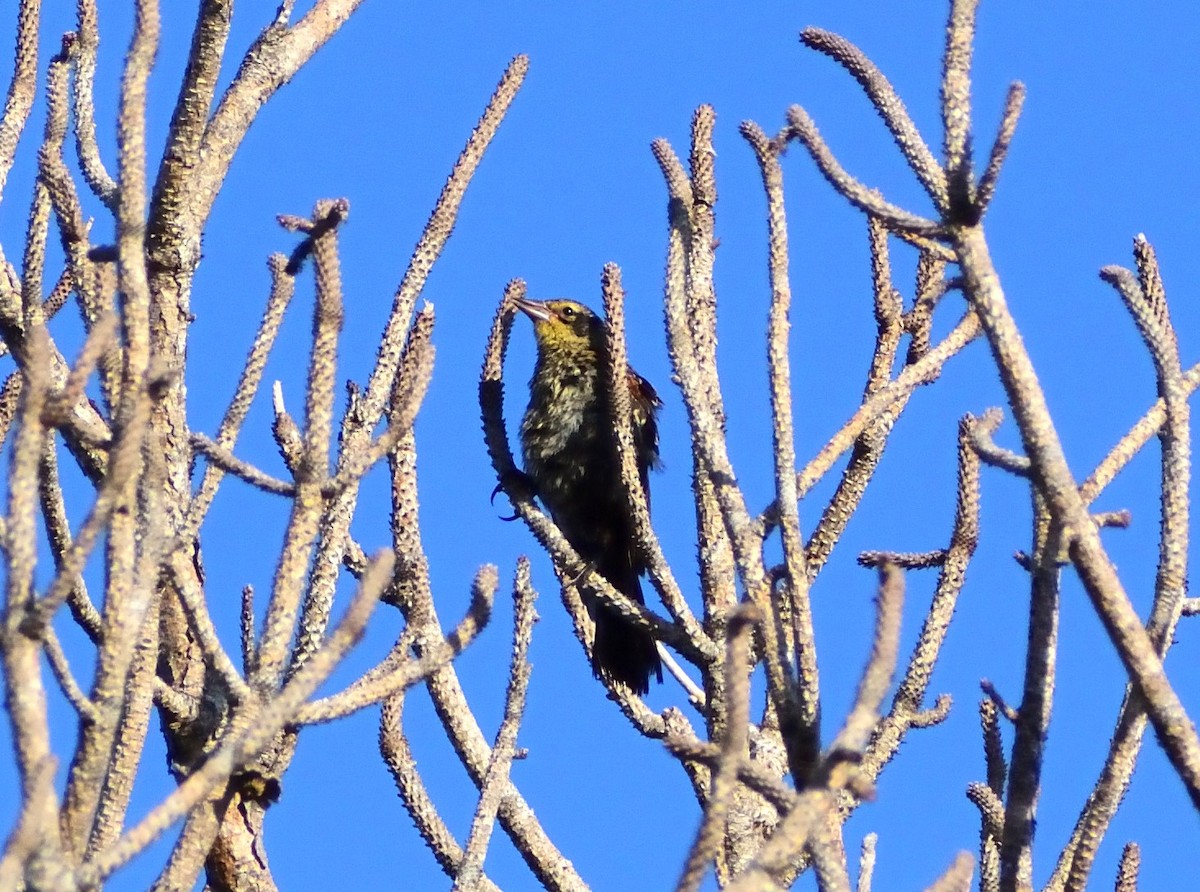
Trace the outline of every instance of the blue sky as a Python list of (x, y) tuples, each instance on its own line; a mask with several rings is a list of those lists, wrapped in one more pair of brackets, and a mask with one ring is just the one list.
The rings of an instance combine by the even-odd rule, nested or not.
[[(340, 376), (363, 381), (396, 284), (448, 171), (507, 61), (520, 51), (532, 59), (526, 83), (468, 194), (454, 234), (424, 293), (437, 309), (437, 368), (418, 425), (424, 537), (443, 623), (461, 615), (475, 568), (489, 561), (510, 581), (518, 553), (533, 554), (539, 609), (528, 710), (519, 743), (530, 751), (513, 776), (559, 846), (597, 891), (672, 887), (698, 818), (684, 775), (657, 743), (638, 738), (603, 696), (571, 635), (549, 564), (523, 526), (503, 523), (487, 498), (494, 484), (479, 428), (476, 386), (488, 326), (507, 279), (524, 277), (533, 297), (572, 296), (598, 307), (601, 265), (614, 260), (624, 271), (631, 360), (662, 394), (665, 471), (653, 480), (656, 526), (685, 591), (695, 588), (686, 421), (671, 380), (661, 324), (666, 194), (648, 143), (664, 136), (684, 155), (692, 110), (704, 101), (717, 109), (719, 359), (728, 403), (731, 454), (751, 506), (772, 498), (763, 332), (767, 306), (764, 201), (753, 156), (736, 131), (745, 118), (777, 130), (790, 103), (804, 104), (847, 169), (897, 203), (927, 213), (928, 203), (856, 84), (833, 63), (798, 44), (800, 28), (817, 24), (857, 42), (892, 80), (931, 145), (939, 145), (937, 95), (944, 3), (460, 3), (426, 7), (370, 2), (264, 110), (236, 160), (211, 220), (195, 290), (189, 389), (193, 427), (212, 432), (228, 398), (267, 292), (266, 256), (295, 244), (273, 221), (277, 213), (308, 214), (317, 198), (346, 197), (352, 209), (341, 239), (347, 315)], [(1191, 4), (1045, 4), (984, 2), (979, 19), (974, 85), (977, 144), (988, 147), (1009, 82), (1026, 82), (1026, 109), (986, 225), (994, 259), (1048, 394), (1076, 476), (1083, 478), (1155, 397), (1152, 368), (1116, 296), (1095, 274), (1105, 263), (1131, 264), (1131, 237), (1144, 231), (1158, 250), (1186, 365), (1198, 356), (1197, 144), (1200, 116), (1193, 93), (1200, 12)], [(981, 677), (1019, 699), (1028, 585), (1010, 554), (1028, 546), (1028, 498), (1018, 481), (985, 471), (982, 539), (931, 693), (951, 692), (956, 705), (944, 726), (914, 733), (846, 832), (852, 853), (865, 832), (880, 833), (876, 890), (916, 889), (931, 881), (960, 849), (976, 850), (979, 818), (962, 791), (984, 774), (976, 711)], [(955, 423), (1004, 400), (983, 344), (949, 364), (942, 381), (912, 401), (859, 515), (813, 591), (828, 741), (848, 706), (869, 642), (874, 577), (853, 564), (860, 549), (925, 550), (944, 546), (952, 518)], [(280, 888), (429, 889), (449, 886), (413, 831), (376, 749), (376, 711), (306, 733), (268, 824), (268, 852)], [(784, 162), (793, 249), (793, 351), (799, 455), (805, 461), (854, 409), (873, 334), (864, 219), (828, 189), (798, 145)], [(1043, 883), (1099, 769), (1120, 700), (1122, 669), (1071, 573), (1064, 580), (1059, 696), (1048, 744), (1034, 877)], [(1101, 852), (1095, 883), (1107, 886), (1125, 840), (1142, 843), (1144, 889), (1170, 888), (1192, 869), (1196, 821), (1180, 783), (1150, 740), (1126, 802)], [(283, 503), (228, 482), (203, 534), (213, 610), (232, 648), (241, 585), (267, 590), (285, 517)], [(1136, 605), (1145, 613), (1155, 574), (1157, 450), (1153, 443), (1096, 504), (1134, 510), (1134, 528), (1104, 534)], [(406, 712), (421, 766), (449, 824), (465, 836), (474, 802), (468, 780), (440, 735), (423, 694), (414, 692)], [(500, 718), (512, 610), (502, 590), (494, 623), (458, 666), (486, 734)], [(152, 137), (161, 144), (193, 18), (166, 5), (160, 66), (151, 83)], [(299, 411), (313, 288), (305, 278), (270, 370)], [(129, 35), (125, 10), (101, 9), (100, 123), (110, 162), (118, 66)], [(32, 120), (0, 212), (0, 239), (16, 258), (41, 119)], [(387, 481), (377, 473), (364, 493), (354, 531), (369, 550), (387, 542)], [(518, 321), (509, 356), (509, 428), (515, 431), (533, 358), (530, 330)], [(281, 475), (264, 391), (237, 453)], [(1200, 713), (1200, 685), (1187, 667), (1199, 642), (1186, 619), (1167, 665), (1193, 715)], [(486, 869), (504, 889), (531, 888), (532, 879), (498, 830)], [(140, 815), (169, 788), (154, 730), (132, 812)], [(342, 679), (387, 651), (399, 622), (382, 610)], [(234, 61), (275, 8), (272, 3), (239, 4), (228, 56)], [(911, 574), (904, 649), (914, 640), (934, 579)], [(143, 889), (166, 853), (161, 847), (130, 867), (113, 888)], [(72, 18), (47, 9), (43, 60)], [(895, 247), (897, 286), (911, 296), (912, 255)], [(811, 530), (833, 480), (802, 504), (802, 522)], [(685, 701), (670, 682), (649, 695), (655, 709)], [(54, 728), (60, 753), (74, 740), (65, 713)], [(0, 44), (11, 45), (12, 15), (4, 16)], [(0, 765), (0, 803), (14, 780)], [(939, 332), (958, 317), (948, 302)], [(997, 439), (1017, 445), (1010, 422)], [(112, 226), (95, 207), (97, 233)]]

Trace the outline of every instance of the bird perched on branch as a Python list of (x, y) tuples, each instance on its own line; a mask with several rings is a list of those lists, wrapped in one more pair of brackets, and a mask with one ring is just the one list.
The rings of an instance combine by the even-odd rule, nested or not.
[[(639, 578), (646, 569), (637, 543), (630, 508), (630, 497), (622, 483), (606, 379), (608, 356), (606, 323), (585, 306), (572, 300), (517, 300), (516, 304), (534, 323), (538, 360), (530, 383), (531, 399), (520, 429), (524, 468), (536, 492), (575, 551), (618, 590), (637, 603), (644, 603)], [(591, 659), (595, 675), (621, 683), (639, 695), (648, 692), (651, 673), (661, 682), (661, 665), (653, 637), (585, 593), (583, 597), (596, 627)], [(636, 456), (643, 489), (648, 496), (648, 470), (658, 464), (657, 412), (662, 403), (650, 384), (630, 368), (628, 375)]]

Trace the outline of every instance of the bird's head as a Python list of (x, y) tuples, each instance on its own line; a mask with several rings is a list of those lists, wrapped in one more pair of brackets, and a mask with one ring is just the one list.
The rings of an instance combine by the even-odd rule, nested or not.
[(555, 299), (540, 301), (518, 298), (514, 304), (534, 322), (535, 335), (539, 348), (545, 350), (577, 350), (583, 348), (600, 349), (605, 341), (605, 322), (585, 305), (569, 299)]

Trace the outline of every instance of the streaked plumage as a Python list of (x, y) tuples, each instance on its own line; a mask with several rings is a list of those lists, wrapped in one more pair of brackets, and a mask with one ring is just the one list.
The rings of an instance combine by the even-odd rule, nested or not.
[[(606, 324), (588, 308), (571, 300), (521, 301), (516, 304), (533, 320), (538, 349), (537, 363), (530, 383), (531, 397), (520, 431), (525, 472), (532, 481), (535, 491), (573, 547), (620, 592), (643, 604), (640, 579), (645, 567), (635, 543), (627, 493), (622, 486), (604, 381), (607, 363)], [(637, 693), (647, 693), (652, 672), (661, 682), (661, 666), (653, 638), (588, 597), (584, 586), (584, 597), (597, 629), (592, 653), (594, 673), (622, 683)], [(661, 403), (650, 383), (630, 369), (629, 374), (635, 444), (642, 484), (648, 495), (648, 470), (659, 462), (656, 414)]]

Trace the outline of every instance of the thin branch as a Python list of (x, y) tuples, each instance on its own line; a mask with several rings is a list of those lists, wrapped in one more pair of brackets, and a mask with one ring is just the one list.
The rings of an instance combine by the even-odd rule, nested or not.
[[(54, 558), (56, 570), (60, 572), (67, 555), (72, 553), (74, 539), (71, 534), (58, 468), (57, 447), (53, 440), (47, 439), (39, 476), (39, 490), (42, 517), (46, 527), (47, 536)], [(69, 587), (64, 583), (62, 591), (74, 619), (93, 642), (99, 642), (102, 635), (102, 619), (89, 595), (82, 576), (77, 576)], [(39, 609), (39, 625), (49, 630), (49, 607), (44, 606)], [(43, 605), (54, 603), (43, 600)]]
[[(428, 792), (403, 728), (402, 712), (405, 693), (401, 692), (385, 700), (381, 714), (379, 736), (381, 753), (394, 779), (401, 798), (419, 833), (445, 873), (452, 877), (456, 876), (465, 853), (438, 812)], [(489, 892), (497, 892), (497, 888), (485, 875), (479, 878), (478, 887)]]
[(295, 496), (297, 491), (296, 485), (275, 477), (247, 462), (236, 457), (225, 447), (201, 433), (192, 433), (188, 441), (196, 452), (209, 461), (209, 467), (224, 473), (230, 473), (253, 487), (267, 493), (284, 496)]
[(864, 185), (846, 172), (824, 141), (808, 113), (801, 106), (795, 105), (788, 109), (789, 137), (799, 140), (805, 147), (830, 185), (851, 204), (864, 212), (881, 220), (892, 230), (909, 232), (926, 238), (937, 239), (942, 235), (941, 224), (904, 210), (888, 202), (875, 190)]
[(626, 356), (624, 320), (624, 294), (619, 266), (606, 264), (602, 277), (603, 301), (607, 326), (607, 341), (609, 362), (607, 388), (610, 395), (610, 407), (621, 468), (622, 482), (627, 496), (639, 546), (646, 561), (646, 569), (670, 614), (699, 650), (715, 647), (695, 618), (663, 554), (661, 544), (650, 523), (649, 499), (641, 478), (633, 429), (633, 412), (628, 384), (629, 368)]
[(859, 866), (859, 872), (856, 892), (871, 892), (873, 876), (876, 863), (876, 849), (878, 837), (876, 833), (869, 833), (864, 836), (861, 847)]
[(48, 627), (43, 634), (42, 645), (50, 667), (64, 695), (79, 715), (81, 721), (85, 723), (95, 721), (97, 714), (96, 708), (75, 680), (66, 655), (52, 627)]
[(999, 795), (990, 786), (976, 782), (968, 785), (967, 792), (967, 797), (980, 811), (983, 832), (988, 839), (995, 842), (1003, 838), (1004, 830), (1005, 806)]
[(979, 319), (969, 310), (946, 337), (917, 362), (906, 367), (896, 379), (876, 392), (861, 404), (854, 414), (797, 476), (797, 497), (802, 498), (833, 466), (869, 424), (882, 413), (887, 411), (903, 395), (936, 379), (946, 361), (958, 353), (980, 333)]
[[(850, 459), (844, 469), (836, 490), (824, 508), (805, 549), (807, 568), (810, 580), (815, 578), (830, 556), (850, 520), (855, 514), (878, 467), (895, 423), (911, 396), (910, 392), (898, 399), (862, 430), (854, 442)], [(877, 331), (875, 344), (864, 390), (865, 399), (890, 383), (904, 327), (903, 301), (892, 282), (887, 230), (877, 219), (868, 217), (868, 236), (872, 259), (872, 291)], [(935, 272), (939, 280), (943, 265), (923, 251), (918, 263), (919, 279), (923, 271)], [(923, 283), (919, 281), (917, 301), (921, 302)], [(910, 362), (915, 361), (910, 350)]]
[(994, 442), (993, 433), (1002, 421), (1003, 415), (999, 408), (992, 408), (985, 411), (982, 417), (988, 423), (975, 426), (971, 438), (971, 446), (982, 461), (989, 465), (1006, 471), (1018, 477), (1026, 478), (1030, 476), (1030, 461), (1026, 457), (1004, 448)]
[[(1093, 502), (1115, 477), (1161, 428), (1166, 419), (1165, 399), (1159, 398), (1109, 452), (1079, 487), (1080, 495), (1086, 504)], [(1186, 397), (1190, 397), (1200, 385), (1200, 363), (1196, 363), (1184, 373), (1181, 380), (1181, 386)]]
[(851, 892), (851, 887), (844, 844), (842, 837), (842, 826), (835, 812), (831, 810), (818, 823), (808, 842), (807, 850), (810, 856), (819, 887), (822, 892)]
[(381, 339), (378, 357), (367, 386), (364, 413), (368, 419), (378, 419), (390, 394), (411, 314), (432, 267), (448, 240), (468, 185), (518, 92), (528, 71), (528, 56), (518, 55), (509, 63), (485, 109), (456, 162), (413, 253), (403, 279), (396, 292), (386, 328)]
[(17, 145), (30, 113), (36, 93), (38, 58), (38, 38), (41, 1), (37, 0), (21, 0), (17, 10), (16, 29), (16, 47), (13, 76), (8, 89), (3, 114), (0, 118), (0, 196), (2, 196), (9, 172), (14, 162)]
[(284, 688), (260, 709), (247, 708), (237, 718), (226, 739), (192, 775), (136, 825), (125, 832), (118, 840), (83, 864), (77, 873), (81, 884), (95, 883), (109, 876), (155, 840), (216, 788), (225, 783), (234, 772), (254, 759), (292, 718), (306, 699), (328, 676), (361, 636), (382, 590), (391, 575), (393, 564), (392, 556), (385, 552), (376, 557), (345, 615), (320, 650), (292, 677)]
[(1140, 846), (1134, 842), (1125, 844), (1119, 864), (1115, 887), (1115, 892), (1137, 892), (1141, 860)]
[(99, 153), (95, 116), (94, 86), (99, 40), (96, 0), (77, 0), (77, 41), (75, 53), (75, 69), (73, 99), (74, 127), (77, 156), (84, 179), (95, 195), (111, 210), (115, 210), (117, 198), (117, 185), (106, 169)]
[(788, 263), (788, 243), (782, 170), (778, 148), (757, 125), (745, 121), (739, 130), (755, 152), (768, 204), (768, 267), (772, 293), (768, 319), (767, 343), (776, 501), (785, 572), (780, 589), (786, 603), (780, 604), (780, 613), (791, 620), (787, 645), (796, 662), (797, 727), (795, 733), (798, 765), (807, 766), (814, 762), (820, 749), (820, 685), (809, 589), (812, 576), (800, 527), (796, 481), (795, 425), (792, 410), (791, 375), (788, 344), (791, 291)]
[(222, 680), (229, 697), (238, 702), (246, 703), (254, 699), (246, 680), (242, 678), (220, 639), (204, 596), (204, 590), (197, 576), (195, 564), (184, 553), (181, 548), (171, 548), (166, 565), (180, 601), (190, 620), (191, 630), (206, 662)]
[(1003, 795), (1007, 777), (1007, 764), (1002, 741), (1000, 725), (998, 720), (1001, 710), (995, 699), (989, 697), (980, 701), (979, 708), (988, 786), (998, 797)]
[(682, 687), (686, 693), (689, 701), (702, 714), (707, 712), (707, 699), (704, 691), (678, 662), (667, 648), (660, 642), (656, 642), (659, 657), (663, 665)]
[[(1177, 336), (1171, 321), (1154, 251), (1142, 235), (1133, 242), (1139, 277), (1113, 266), (1102, 271), (1102, 276), (1118, 289), (1153, 359), (1164, 417), (1159, 435), (1162, 446), (1160, 477), (1160, 539), (1154, 598), (1145, 630), (1160, 656), (1171, 646), (1179, 619), (1185, 611), (1189, 549), (1190, 423), (1189, 391), (1180, 361)], [(1126, 791), (1135, 768), (1146, 723), (1146, 703), (1131, 686), (1127, 689), (1103, 768), (1058, 863), (1050, 884), (1052, 888), (1082, 889), (1087, 885), (1099, 846)]]
[(859, 565), (868, 568), (876, 568), (886, 564), (891, 564), (902, 569), (928, 569), (939, 568), (945, 565), (948, 554), (947, 549), (938, 549), (927, 552), (899, 552), (872, 550), (860, 552), (856, 560)]
[(921, 135), (891, 83), (861, 50), (841, 36), (816, 28), (806, 28), (801, 35), (802, 42), (810, 48), (828, 55), (844, 67), (859, 83), (891, 133), (897, 145), (939, 210), (944, 211), (948, 205), (948, 194), (945, 173)]
[(26, 867), (40, 849), (44, 849), (47, 837), (51, 838), (58, 821), (57, 803), (54, 786), (56, 760), (52, 757), (47, 757), (36, 766), (27, 790), (22, 795), (22, 808), (5, 843), (0, 861), (0, 889), (21, 889), (27, 874)]
[[(552, 892), (583, 892), (588, 888), (571, 863), (554, 845), (539, 822), (533, 809), (510, 781), (497, 809), (500, 824), (538, 881)], [(490, 758), (490, 748), (469, 706), (452, 664), (447, 664), (428, 678), (426, 683), (438, 717), (456, 754), (477, 788), (481, 788)], [(404, 608), (409, 622), (415, 625), (418, 636), (442, 637), (431, 596), (425, 586), (416, 586), (413, 591), (414, 601)], [(489, 585), (495, 586), (494, 574)]]
[[(114, 428), (118, 433), (110, 452), (107, 479), (76, 541), (76, 551), (90, 551), (102, 528), (88, 525), (107, 519), (106, 587), (103, 616), (104, 637), (98, 649), (97, 668), (91, 698), (98, 710), (98, 720), (84, 728), (67, 783), (64, 814), (64, 836), (78, 855), (95, 855), (91, 845), (109, 831), (100, 812), (103, 783), (118, 739), (121, 717), (127, 704), (127, 682), (145, 619), (156, 599), (153, 587), (144, 589), (149, 561), (154, 558), (162, 537), (142, 535), (153, 528), (154, 514), (162, 493), (143, 490), (151, 466), (144, 448), (151, 415), (151, 301), (145, 245), (147, 194), (146, 165), (146, 112), (147, 86), (160, 34), (159, 10), (155, 0), (139, 0), (135, 7), (134, 28), (122, 76), (117, 126), (119, 188), (116, 210), (117, 269), (125, 360)], [(83, 562), (73, 567), (69, 557), (58, 574), (63, 586), (73, 586)], [(43, 601), (54, 607), (54, 585)]]
[(504, 711), (480, 792), (480, 798), (469, 834), (465, 853), (460, 863), (453, 888), (457, 892), (472, 892), (482, 886), (484, 859), (501, 798), (507, 786), (512, 759), (518, 757), (516, 738), (524, 710), (531, 669), (528, 659), (528, 651), (532, 637), (533, 625), (537, 618), (534, 606), (536, 595), (531, 585), (529, 563), (523, 558), (519, 560), (514, 587), (514, 618), (513, 651)]
[(965, 892), (969, 890), (974, 868), (974, 860), (968, 852), (960, 852), (945, 873), (932, 884), (926, 888), (925, 892)]
[(880, 707), (891, 683), (897, 662), (904, 597), (904, 572), (894, 565), (886, 564), (879, 568), (879, 587), (876, 598), (876, 620), (870, 657), (860, 680), (855, 700), (842, 728), (829, 746), (830, 753), (841, 753), (843, 758), (850, 754), (862, 754), (880, 717)]
[(992, 147), (988, 162), (979, 180), (975, 201), (980, 213), (985, 213), (994, 196), (1000, 174), (1007, 157), (1016, 129), (1025, 97), (1025, 85), (1020, 82), (1014, 82), (1010, 87), (1007, 95), (1000, 125)]
[[(797, 802), (797, 794), (759, 761), (747, 758), (738, 764), (739, 780), (767, 800), (781, 813), (787, 813)], [(722, 749), (716, 745), (698, 740), (694, 736), (686, 736), (669, 733), (662, 738), (665, 748), (675, 756), (686, 761), (697, 761), (716, 768), (722, 761)]]
[(954, 230), (952, 241), (959, 258), (968, 297), (979, 316), (1012, 407), (1037, 486), (1044, 495), (1055, 521), (1074, 534), (1070, 542), (1071, 557), (1090, 599), (1131, 678), (1146, 699), (1150, 717), (1162, 745), (1195, 804), (1200, 808), (1200, 743), (1193, 724), (1163, 668), (1162, 663), (1103, 546), (1072, 475), (1036, 374), (1010, 313), (981, 230), (973, 226)]
[[(44, 186), (36, 184), (25, 246), (22, 306), (23, 324), (28, 336), (29, 362), (21, 369), (24, 377), (15, 440), (9, 460), (6, 525), (6, 566), (0, 656), (7, 709), (20, 788), (21, 810), (16, 822), (18, 832), (10, 842), (10, 850), (26, 850), (27, 855), (58, 838), (49, 828), (57, 822), (48, 709), (36, 637), (23, 632), (22, 626), (34, 602), (34, 578), (38, 548), (37, 511), (39, 469), (48, 434), (41, 418), (48, 394), (49, 342), (41, 315), (41, 292), (50, 203)], [(23, 5), (22, 12), (37, 16)], [(8, 872), (17, 869), (10, 861)]]
[[(862, 771), (867, 778), (875, 778), (896, 753), (909, 728), (917, 726), (924, 713), (922, 706), (937, 661), (949, 630), (968, 567), (978, 543), (979, 521), (979, 460), (967, 443), (971, 427), (982, 422), (968, 415), (960, 422), (957, 443), (958, 468), (955, 517), (946, 556), (939, 572), (935, 591), (903, 677), (894, 696), (889, 714), (883, 720), (862, 761)], [(939, 698), (934, 708), (935, 715), (949, 711), (949, 699)]]
[[(282, 552), (278, 561), (259, 645), (253, 684), (265, 690), (279, 685), (287, 674), (312, 653), (314, 640), (308, 638), (304, 654), (288, 655), (289, 644), (299, 616), (312, 551), (320, 533), (325, 506), (322, 490), (328, 479), (336, 369), (337, 343), (343, 320), (343, 307), (337, 253), (336, 229), (348, 215), (348, 202), (323, 200), (315, 205), (308, 238), (316, 257), (317, 283), (313, 317), (313, 331), (305, 396), (306, 428), (302, 438), (300, 460), (294, 472), (297, 485)], [(323, 607), (331, 606), (331, 594), (322, 591)]]
[(753, 605), (744, 605), (729, 616), (727, 650), (725, 662), (728, 721), (726, 737), (721, 741), (721, 757), (712, 776), (712, 786), (700, 825), (676, 886), (677, 892), (695, 892), (706, 874), (708, 866), (716, 858), (727, 831), (726, 825), (742, 762), (747, 759), (751, 663), (750, 648), (754, 626), (763, 618)]
[(980, 688), (995, 707), (998, 713), (1011, 722), (1015, 724), (1018, 719), (1018, 710), (1009, 705), (990, 680), (985, 678), (980, 681)]
[[(218, 427), (214, 443), (228, 453), (232, 450), (260, 385), (268, 358), (277, 338), (284, 315), (295, 293), (295, 278), (286, 272), (286, 257), (277, 253), (268, 258), (268, 266), (271, 276), (271, 290), (249, 353), (243, 367), (233, 396)], [(224, 469), (215, 460), (206, 470), (188, 511), (189, 524), (186, 538), (190, 538), (202, 522), (219, 486)]]
[(975, 17), (978, 0), (952, 0), (946, 36), (941, 85), (944, 167), (947, 179), (948, 203), (943, 210), (943, 217), (948, 220), (966, 220), (971, 223), (977, 222), (981, 213), (975, 203), (975, 187), (972, 168), (970, 71), (974, 44)]
[[(386, 699), (424, 680), (431, 674), (446, 666), (469, 646), (490, 620), (494, 588), (477, 580), (472, 589), (472, 601), (464, 617), (450, 634), (441, 642), (423, 644), (421, 658), (403, 660), (376, 674), (369, 672), (345, 690), (304, 705), (296, 715), (294, 725), (326, 723), (341, 718)], [(495, 568), (487, 567), (485, 571), (494, 575)]]
[(1007, 798), (1000, 849), (1001, 888), (1030, 888), (1032, 884), (1032, 850), (1043, 767), (1045, 743), (1050, 722), (1057, 670), (1060, 582), (1059, 554), (1062, 548), (1062, 531), (1048, 514), (1040, 496), (1034, 493), (1034, 540), (1028, 629), (1025, 652), (1025, 669), (1021, 705), (1012, 718), (1015, 730), (1009, 769)]

